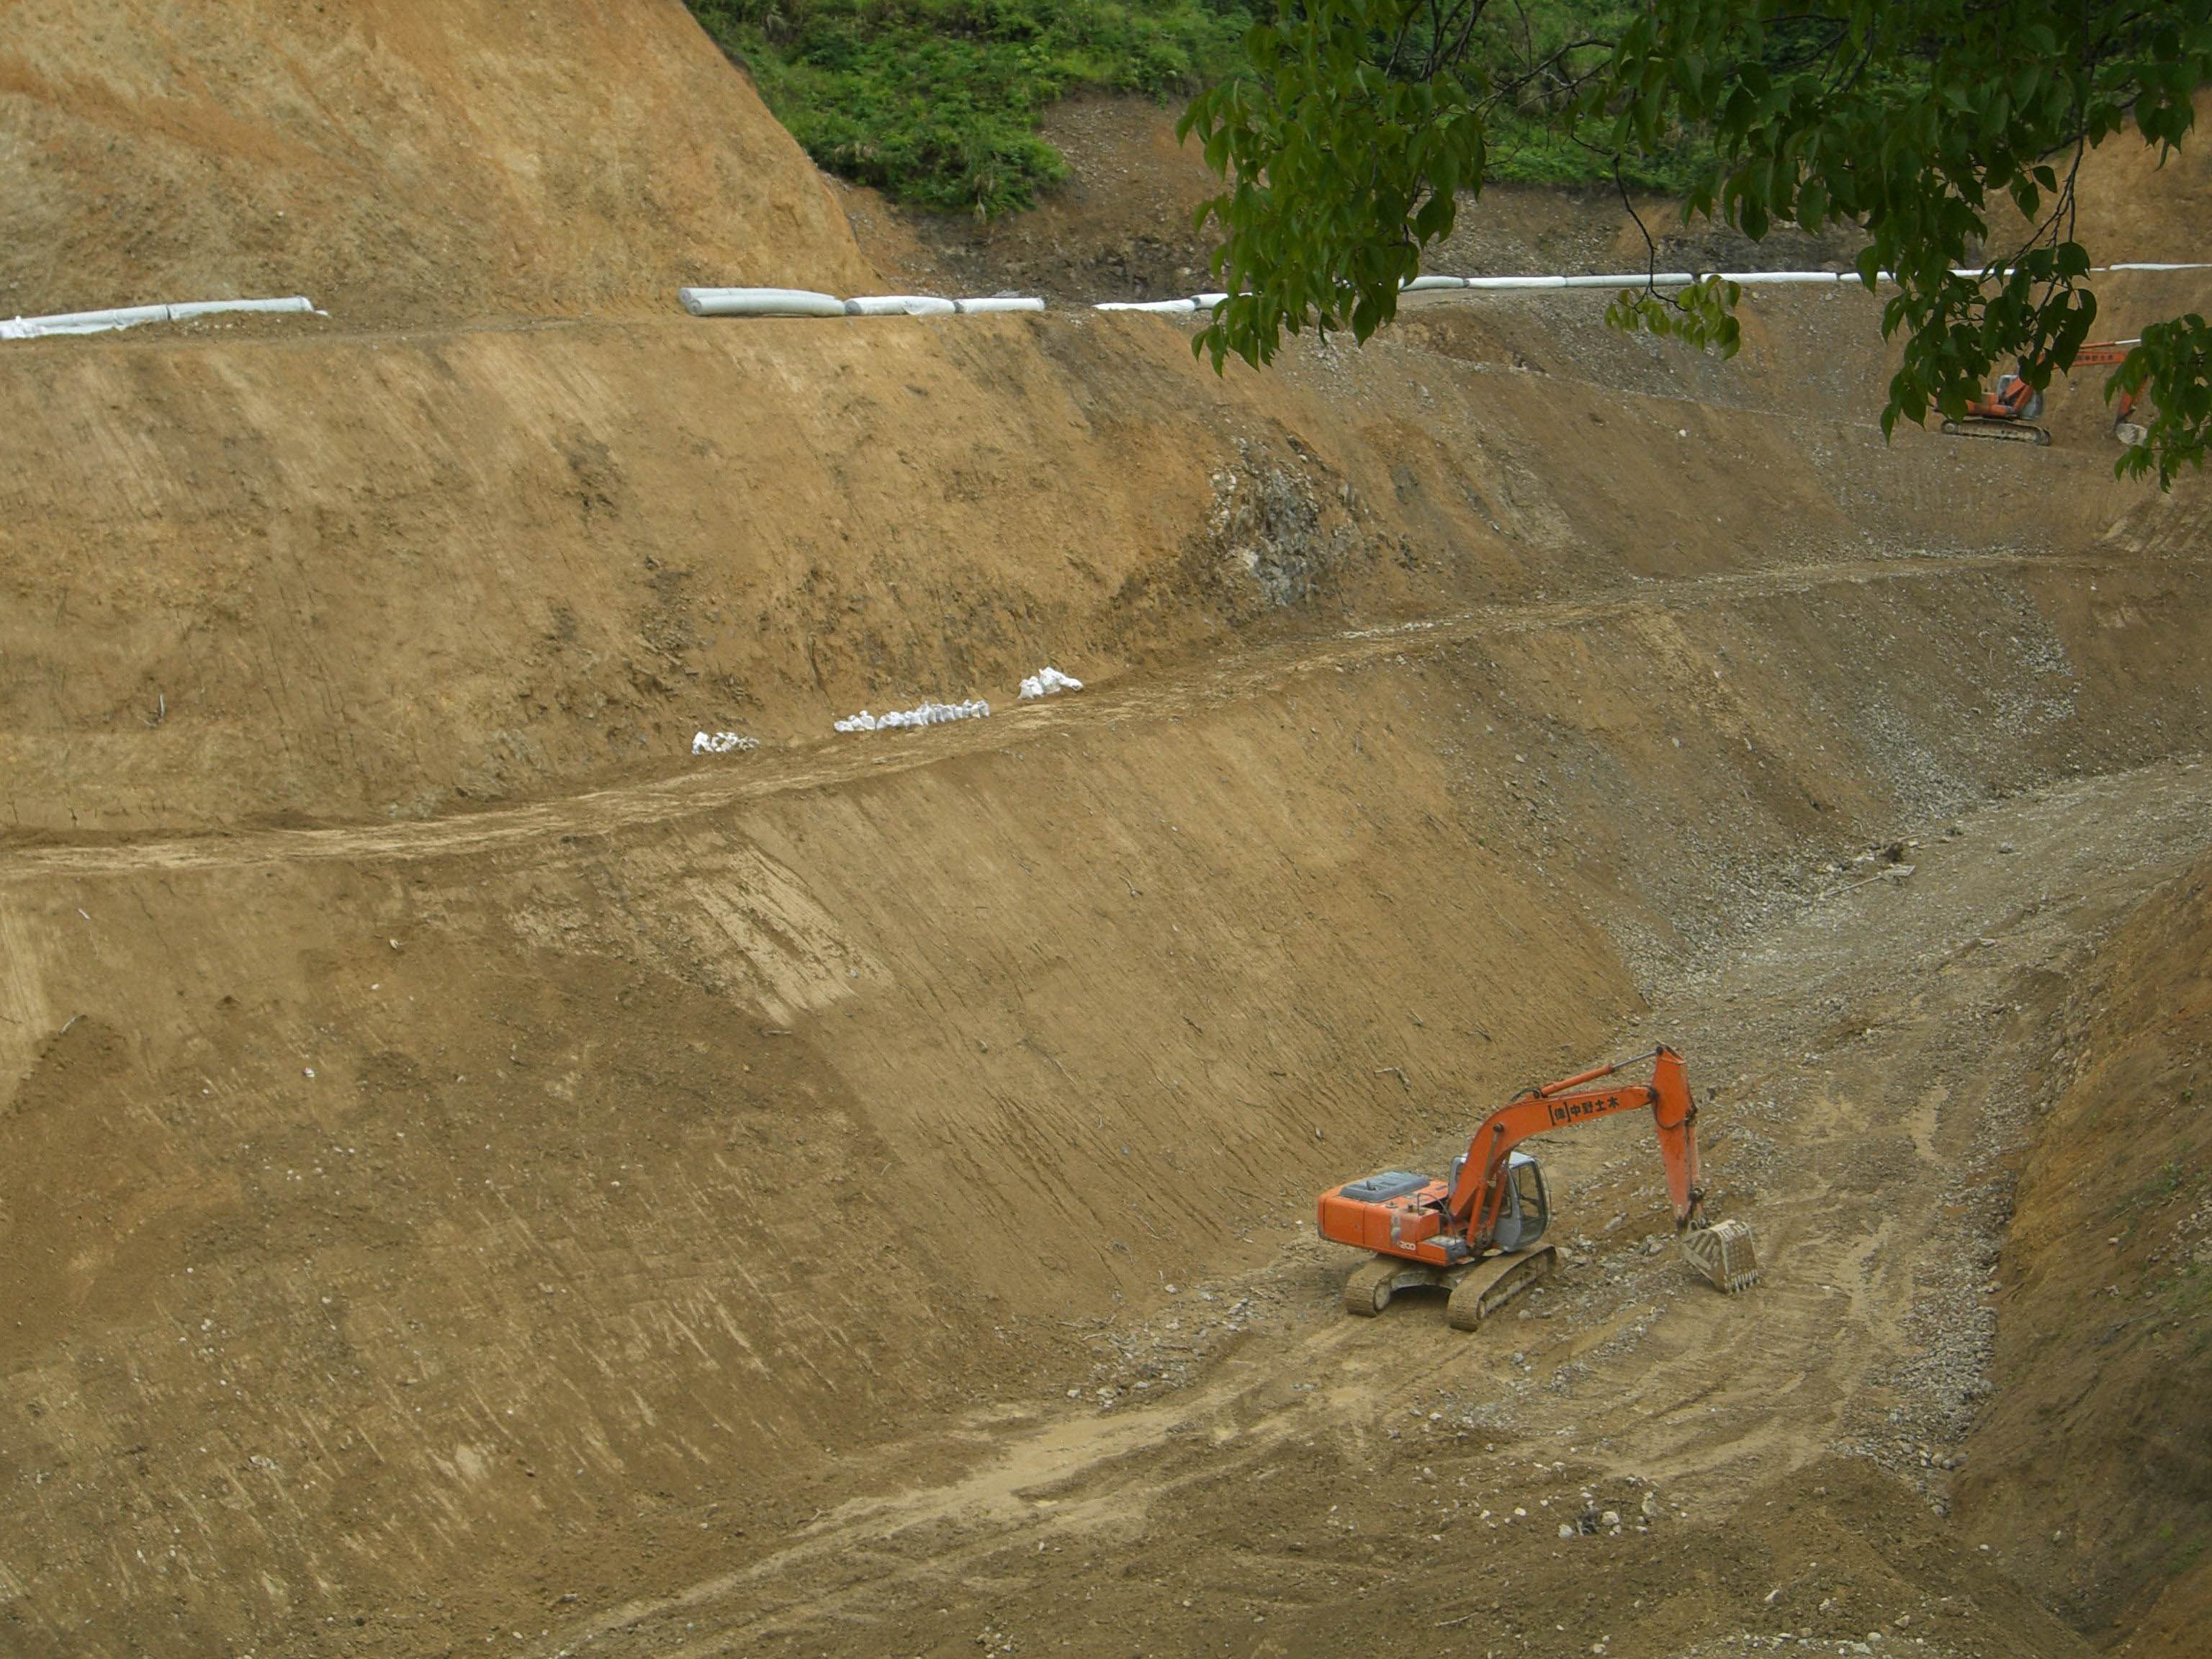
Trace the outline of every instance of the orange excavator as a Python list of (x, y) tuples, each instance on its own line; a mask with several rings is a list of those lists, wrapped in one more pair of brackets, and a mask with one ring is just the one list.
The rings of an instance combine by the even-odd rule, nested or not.
[[(1515, 1148), (1532, 1136), (1629, 1110), (1651, 1111), (1684, 1257), (1723, 1291), (1734, 1293), (1756, 1282), (1759, 1272), (1753, 1232), (1741, 1221), (1706, 1222), (1695, 1127), (1698, 1113), (1681, 1055), (1662, 1044), (1647, 1053), (1527, 1091), (1486, 1117), (1443, 1180), (1394, 1170), (1332, 1188), (1320, 1196), (1318, 1229), (1324, 1238), (1376, 1252), (1372, 1260), (1352, 1271), (1343, 1292), (1347, 1312), (1372, 1317), (1401, 1290), (1432, 1285), (1448, 1290), (1447, 1321), (1455, 1328), (1473, 1330), (1488, 1316), (1549, 1274), (1557, 1264), (1556, 1247), (1541, 1242), (1550, 1219), (1549, 1199), (1537, 1160)], [(1654, 1062), (1650, 1082), (1592, 1086), (1646, 1059)]]
[[(1962, 417), (1943, 421), (1942, 429), (1947, 435), (1985, 437), (2047, 446), (2052, 440), (2049, 429), (2037, 423), (2044, 410), (2044, 396), (2018, 374), (1999, 375), (1992, 395), (1969, 402)], [(2117, 366), (2140, 340), (2086, 343), (2077, 349), (2072, 368)], [(2136, 398), (2123, 391), (2115, 399), (2112, 432), (2116, 441), (2130, 447), (2144, 441), (2145, 428), (2133, 418)]]

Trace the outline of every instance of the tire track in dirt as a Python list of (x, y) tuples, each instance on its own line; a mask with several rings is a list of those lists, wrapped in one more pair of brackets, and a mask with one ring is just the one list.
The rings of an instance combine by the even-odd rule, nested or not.
[[(1342, 1409), (1341, 1395), (1289, 1412), (1254, 1409), (1253, 1398), (1273, 1390), (1278, 1365), (1218, 1366), (1190, 1394), (1150, 1407), (1088, 1417), (1029, 1419), (1000, 1431), (988, 1457), (948, 1483), (848, 1500), (809, 1522), (797, 1539), (742, 1566), (666, 1596), (634, 1600), (560, 1633), (548, 1651), (567, 1654), (590, 1642), (602, 1653), (649, 1652), (658, 1659), (684, 1659), (730, 1650), (733, 1638), (748, 1642), (822, 1623), (866, 1622), (857, 1604), (894, 1592), (940, 1594), (1014, 1539), (1041, 1547), (1073, 1533), (1133, 1529), (1158, 1498), (1191, 1484), (1223, 1480), (1221, 1466), (1179, 1474), (1159, 1466), (1178, 1437), (1201, 1433), (1233, 1452), (1233, 1468), (1253, 1467), (1293, 1435), (1316, 1432)], [(1300, 1363), (1313, 1363), (1357, 1336), (1356, 1328), (1338, 1324), (1299, 1345)], [(686, 1641), (672, 1621), (719, 1607), (723, 1619), (713, 1633)], [(916, 1533), (927, 1537), (927, 1549), (902, 1553), (897, 1541)], [(877, 1454), (882, 1465), (896, 1468), (899, 1457)]]
[[(736, 1568), (666, 1596), (636, 1599), (558, 1632), (529, 1651), (697, 1656), (799, 1641), (889, 1639), (890, 1625), (988, 1597), (997, 1628), (1050, 1627), (1054, 1553), (1103, 1531), (1126, 1540), (1209, 1516), (1224, 1531), (1176, 1534), (1176, 1547), (1225, 1584), (1249, 1572), (1263, 1541), (1224, 1521), (1274, 1472), (1267, 1523), (1325, 1535), (1340, 1486), (1298, 1484), (1298, 1449), (1322, 1441), (1390, 1468), (1394, 1488), (1410, 1494), (1451, 1449), (1425, 1408), (1472, 1409), (1500, 1451), (1474, 1464), (1481, 1487), (1525, 1492), (1530, 1528), (1548, 1538), (1572, 1492), (1626, 1480), (1668, 1493), (1664, 1524), (1720, 1528), (1759, 1524), (1744, 1504), (1838, 1448), (1887, 1433), (1902, 1441), (1929, 1431), (1899, 1367), (1916, 1353), (1909, 1309), (1942, 1289), (1972, 1241), (1949, 1218), (2011, 1114), (2023, 1113), (2038, 1060), (2023, 985), (2072, 960), (2212, 838), (2212, 772), (2185, 759), (2069, 783), (1991, 806), (1926, 854), (1912, 881), (1833, 889), (1678, 985), (1651, 1014), (1724, 1097), (1711, 1119), (1723, 1206), (1759, 1226), (1766, 1279), (1745, 1297), (1717, 1297), (1626, 1233), (1587, 1251), (1525, 1309), (1469, 1337), (1445, 1332), (1433, 1298), (1410, 1298), (1371, 1322), (1336, 1316), (1322, 1249), (1308, 1236), (1249, 1279), (1280, 1294), (1292, 1318), (1253, 1334), (1176, 1395), (1098, 1413), (1058, 1409), (969, 1425), (970, 1462), (950, 1479), (847, 1500)], [(1651, 1173), (1632, 1126), (1546, 1140), (1565, 1235), (1589, 1229)], [(1464, 1542), (1480, 1552), (1509, 1535), (1468, 1518)], [(1316, 1565), (1301, 1553), (1278, 1564), (1294, 1577)], [(1457, 1148), (1456, 1140), (1422, 1149), (1425, 1165)]]
[(995, 714), (988, 721), (969, 721), (907, 734), (892, 754), (875, 744), (824, 742), (797, 751), (596, 790), (516, 806), (398, 823), (36, 844), (0, 856), (0, 883), (331, 861), (393, 863), (465, 856), (556, 837), (599, 837), (710, 813), (750, 800), (839, 786), (957, 758), (1131, 720), (1150, 721), (1260, 696), (1313, 673), (1362, 665), (1409, 650), (1427, 653), (1478, 640), (1574, 628), (1641, 614), (1705, 608), (1843, 586), (1942, 580), (1964, 573), (2097, 569), (2105, 561), (2081, 556), (1995, 553), (1907, 556), (1642, 582), (1629, 589), (1577, 598), (1478, 607), (1453, 616), (1372, 627), (1264, 646), (1234, 657)]

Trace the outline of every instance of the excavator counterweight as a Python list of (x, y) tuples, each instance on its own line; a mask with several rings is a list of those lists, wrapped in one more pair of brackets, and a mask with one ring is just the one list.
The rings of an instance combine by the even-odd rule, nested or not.
[[(1468, 1330), (1555, 1269), (1558, 1253), (1541, 1239), (1550, 1220), (1550, 1201), (1537, 1161), (1516, 1147), (1528, 1137), (1636, 1109), (1651, 1111), (1684, 1258), (1723, 1291), (1733, 1293), (1755, 1283), (1759, 1273), (1753, 1230), (1739, 1220), (1706, 1223), (1695, 1127), (1698, 1112), (1680, 1055), (1663, 1044), (1648, 1053), (1527, 1091), (1486, 1117), (1445, 1179), (1394, 1170), (1329, 1188), (1318, 1200), (1318, 1231), (1322, 1237), (1373, 1251), (1373, 1260), (1352, 1271), (1343, 1292), (1346, 1311), (1368, 1317), (1380, 1312), (1399, 1290), (1433, 1285), (1449, 1290), (1448, 1321)], [(1608, 1085), (1604, 1081), (1643, 1059), (1654, 1062), (1650, 1082)]]

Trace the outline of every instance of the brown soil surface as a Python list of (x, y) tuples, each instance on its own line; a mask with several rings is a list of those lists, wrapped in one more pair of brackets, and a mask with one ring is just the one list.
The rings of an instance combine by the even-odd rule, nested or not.
[(532, 8), (495, 0), (352, 0), (343, 5), (230, 0), (220, 10), (166, 0), (85, 6), (62, 0), (11, 0), (0, 43), (0, 176), (8, 191), (8, 234), (0, 242), (0, 315), (31, 314), (142, 303), (303, 293), (348, 323), (409, 325), (498, 315), (665, 313), (681, 283), (785, 283), (857, 293), (873, 287), (830, 191), (676, 0), (591, 0)]
[[(2083, 159), (2079, 174), (2075, 233), (2099, 264), (2124, 261), (2188, 263), (2212, 260), (2206, 229), (2212, 225), (2212, 155), (2200, 142), (2163, 159), (2130, 128), (2112, 136)], [(2197, 132), (2212, 118), (2212, 94), (2198, 94)]]
[(2212, 1452), (2203, 1431), (2212, 1413), (2205, 1313), (2212, 1277), (2212, 859), (2156, 894), (2090, 965), (2069, 1006), (2036, 1152), (2024, 1170), (2006, 1247), (1996, 1390), (1961, 1504), (1978, 1536), (2021, 1540), (2031, 1571), (2075, 1624), (2103, 1638), (2129, 1635), (2125, 1651), (2181, 1655), (2197, 1651), (2212, 1620)]
[[(1481, 601), (1862, 558), (1885, 550), (2076, 550), (2134, 512), (2159, 525), (2177, 514), (2114, 482), (2094, 385), (2053, 398), (2061, 448), (2038, 457), (1911, 432), (1888, 448), (1870, 418), (1883, 356), (1864, 295), (1798, 294), (1759, 300), (1747, 316), (1747, 350), (1727, 368), (1607, 332), (1595, 296), (1408, 304), (1404, 325), (1364, 352), (1299, 351), (1279, 374), (1217, 377), (1189, 357), (1187, 327), (1149, 317), (856, 319), (819, 326), (648, 321), (289, 337), (270, 333), (19, 343), (0, 362), (24, 450), (43, 458), (1, 484), (0, 560), (18, 602), (0, 614), (0, 746), (12, 783), (0, 812), (16, 834), (125, 832), (412, 816), (669, 771), (702, 728), (810, 743), (839, 715), (957, 694), (1003, 699), (1046, 659), (1095, 679), (1187, 649), (1358, 617), (1443, 616)], [(2178, 580), (2162, 568), (2142, 579), (2151, 606)]]
[[(2048, 450), (1873, 429), (1887, 355), (1863, 295), (1762, 296), (1727, 368), (1602, 330), (1597, 295), (1409, 304), (1403, 325), (1361, 351), (1304, 345), (1273, 376), (1212, 376), (1160, 318), (416, 323), (368, 289), (328, 324), (11, 345), (0, 379), (17, 454), (0, 510), (0, 1650), (75, 1655), (1332, 1653), (1395, 1639), (1464, 1655), (2081, 1656), (2117, 1633), (2185, 1651), (2201, 1490), (2179, 1453), (2147, 1509), (2128, 1486), (2129, 1413), (2203, 1407), (2151, 1360), (2212, 1330), (2200, 1297), (2112, 1340), (2127, 1364), (2050, 1373), (2031, 1333), (2088, 1304), (2069, 1232), (2138, 1193), (2121, 1299), (2165, 1297), (2196, 1212), (2155, 1185), (2187, 1144), (2156, 1109), (2197, 1053), (2212, 613), (2201, 487), (2161, 500), (2116, 483), (2094, 386), (2059, 390)], [(1437, 1163), (1502, 1092), (1658, 1036), (1689, 1054), (1722, 1212), (1759, 1228), (1765, 1279), (1727, 1299), (1676, 1261), (1646, 1140), (1620, 1120), (1541, 1144), (1571, 1260), (1553, 1285), (1470, 1337), (1414, 1295), (1370, 1322), (1338, 1310), (1349, 1257), (1310, 1236), (1316, 1191), (1385, 1164)], [(2086, 1382), (2104, 1502), (2063, 1519), (2032, 1483), (2069, 1451), (2036, 1407)], [(832, 735), (835, 715), (980, 691), (994, 716), (928, 732)], [(581, 132), (589, 96), (550, 83), (506, 108)], [(2203, 284), (2174, 276), (2112, 284), (2114, 305), (2201, 306)], [(2069, 1191), (2069, 1113), (2123, 1185)], [(52, 13), (16, 58), (88, 52), (79, 19)], [(1016, 706), (1014, 681), (1049, 660), (1088, 688)], [(744, 107), (743, 82), (670, 30), (668, 52)], [(2109, 1525), (2071, 1577), (2043, 1540)], [(289, 104), (258, 81), (247, 128), (282, 132)], [(693, 759), (691, 732), (728, 727), (759, 749)], [(386, 84), (340, 54), (325, 95)], [(418, 52), (437, 94), (465, 52)]]

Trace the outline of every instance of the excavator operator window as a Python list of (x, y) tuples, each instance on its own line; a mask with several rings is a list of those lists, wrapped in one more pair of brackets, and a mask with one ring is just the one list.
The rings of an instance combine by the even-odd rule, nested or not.
[(1545, 1231), (1548, 1220), (1547, 1196), (1540, 1167), (1533, 1158), (1516, 1163), (1511, 1175), (1521, 1214), (1521, 1225), (1517, 1248), (1526, 1249), (1535, 1243)]

